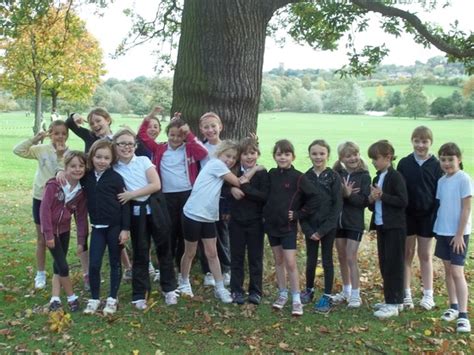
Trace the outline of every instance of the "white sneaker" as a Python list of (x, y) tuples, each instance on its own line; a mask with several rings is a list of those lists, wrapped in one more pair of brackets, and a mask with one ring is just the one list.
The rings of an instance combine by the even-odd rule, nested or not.
[[(374, 304), (373, 308), (376, 310), (378, 310), (386, 306), (386, 303), (384, 302), (380, 302), (382, 303), (378, 303)], [(398, 311), (398, 312), (402, 312), (404, 308), (403, 304), (399, 304), (397, 305)]]
[(231, 276), (230, 272), (225, 272), (227, 273), (223, 273), (223, 278), (224, 286), (229, 286), (230, 284)]
[(185, 283), (181, 282), (178, 287), (178, 292), (179, 290), (180, 295), (187, 297), (193, 298), (194, 296), (192, 290), (191, 284), (189, 282)]
[(403, 301), (403, 309), (412, 309), (414, 308), (414, 304), (411, 296), (406, 296)]
[(429, 311), (430, 310), (435, 307), (435, 303), (433, 297), (424, 295), (419, 304), (420, 304), (420, 306)]
[(135, 308), (139, 310), (143, 310), (147, 309), (147, 303), (145, 299), (140, 299), (142, 300), (133, 301), (132, 303), (135, 307)]
[(106, 303), (106, 305), (103, 310), (103, 314), (106, 315), (110, 315), (116, 313), (118, 307), (118, 303), (117, 299), (111, 298), (113, 297), (108, 297)]
[(179, 297), (178, 293), (174, 290), (173, 291), (167, 292), (165, 294), (165, 302), (167, 306), (176, 305), (178, 302), (178, 297)]
[(395, 316), (399, 316), (398, 305), (390, 304), (386, 304), (386, 305), (382, 307), (378, 310), (374, 312), (374, 316), (375, 316), (380, 319), (386, 319)]
[(441, 317), (441, 319), (445, 321), (450, 322), (458, 318), (459, 314), (459, 311), (454, 309), (449, 308), (449, 309), (445, 311)]
[(41, 289), (45, 288), (46, 284), (46, 273), (44, 272), (40, 273), (37, 273), (34, 280), (35, 282), (35, 289)]
[(221, 289), (215, 289), (214, 293), (216, 298), (220, 299), (223, 303), (232, 303), (233, 300), (231, 294), (227, 289), (223, 288)]
[(340, 304), (345, 302), (348, 301), (348, 300), (350, 296), (347, 294), (343, 292), (340, 292), (331, 297), (333, 303), (336, 304)]
[(349, 299), (347, 308), (359, 308), (361, 306), (362, 302), (361, 298), (357, 296), (351, 296)]
[(89, 299), (85, 309), (84, 309), (83, 313), (86, 314), (94, 314), (98, 309), (100, 305), (100, 300), (96, 299)]
[(458, 333), (470, 333), (471, 331), (471, 327), (469, 319), (465, 318), (458, 318), (457, 323), (457, 329), (456, 329)]
[(155, 282), (159, 282), (160, 280), (160, 270), (158, 269), (156, 269), (154, 275), (153, 281)]
[(212, 274), (212, 273), (209, 272), (205, 274), (203, 284), (205, 286), (210, 286), (214, 287), (215, 285), (215, 280)]

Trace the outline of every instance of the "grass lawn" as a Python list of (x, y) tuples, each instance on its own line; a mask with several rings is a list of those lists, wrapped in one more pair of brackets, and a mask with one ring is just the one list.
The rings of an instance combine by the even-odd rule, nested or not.
[[(462, 93), (462, 89), (456, 86), (438, 85), (423, 85), (423, 93), (427, 98), (429, 103), (438, 97), (448, 97), (456, 90)], [(375, 100), (377, 87), (363, 87), (362, 89), (367, 99)], [(408, 85), (388, 85), (383, 87), (386, 93), (389, 91), (395, 92), (396, 91), (401, 91), (405, 90)]]
[[(474, 335), (457, 335), (453, 324), (441, 322), (438, 317), (446, 307), (447, 300), (441, 264), (435, 259), (435, 299), (438, 307), (429, 312), (418, 309), (404, 312), (397, 318), (384, 321), (374, 319), (370, 305), (382, 299), (381, 280), (378, 270), (374, 237), (370, 235), (364, 237), (360, 251), (361, 287), (364, 304), (359, 310), (349, 310), (342, 306), (336, 308), (328, 315), (315, 314), (308, 305), (302, 318), (292, 318), (288, 306), (281, 312), (271, 311), (271, 305), (276, 291), (271, 253), (267, 246), (265, 253), (264, 300), (259, 307), (220, 304), (213, 297), (212, 290), (203, 287), (198, 268), (194, 269), (193, 287), (196, 298), (180, 300), (177, 307), (167, 308), (156, 286), (150, 297), (151, 308), (145, 314), (131, 307), (131, 284), (123, 283), (120, 290), (121, 306), (115, 317), (85, 316), (80, 313), (71, 315), (72, 322), (59, 333), (50, 330), (49, 315), (43, 310), (50, 298), (50, 290), (34, 291), (33, 284), (35, 269), (34, 247), (35, 241), (31, 219), (31, 185), (37, 161), (18, 158), (11, 153), (15, 144), (31, 135), (31, 118), (21, 113), (0, 114), (1, 141), (0, 154), (0, 302), (0, 352), (78, 352), (95, 353), (104, 352), (133, 353), (205, 353), (346, 352), (350, 353), (441, 352), (474, 352)], [(474, 177), (474, 120), (415, 120), (404, 118), (277, 113), (269, 113), (260, 115), (258, 132), (262, 151), (261, 163), (269, 168), (275, 165), (271, 157), (272, 144), (279, 138), (288, 138), (295, 144), (297, 156), (295, 166), (305, 171), (310, 165), (306, 150), (309, 143), (316, 138), (325, 138), (335, 152), (340, 141), (351, 139), (359, 143), (365, 158), (368, 145), (379, 139), (386, 138), (393, 142), (398, 156), (402, 157), (411, 151), (410, 134), (414, 127), (421, 124), (428, 125), (434, 132), (435, 141), (433, 152), (445, 141), (455, 141), (463, 148), (465, 170)], [(72, 247), (70, 260), (75, 290), (80, 296), (84, 306), (89, 295), (82, 290), (79, 262)], [(141, 120), (116, 116), (113, 127), (115, 131), (122, 123), (136, 128)], [(474, 252), (470, 248), (466, 269), (469, 286), (474, 278)], [(304, 281), (304, 244), (300, 239), (299, 252), (299, 270)], [(420, 298), (419, 271), (417, 266), (413, 289), (415, 298)], [(81, 149), (84, 144), (72, 134), (69, 141), (71, 147)], [(316, 288), (316, 298), (322, 293), (322, 277), (318, 276)], [(341, 285), (337, 263), (335, 291), (340, 291)], [(105, 281), (101, 293), (105, 296), (109, 284)], [(472, 314), (474, 302), (470, 296), (470, 309)], [(51, 273), (51, 256), (46, 270)], [(337, 156), (333, 153), (331, 164)], [(102, 278), (108, 279), (105, 271)]]

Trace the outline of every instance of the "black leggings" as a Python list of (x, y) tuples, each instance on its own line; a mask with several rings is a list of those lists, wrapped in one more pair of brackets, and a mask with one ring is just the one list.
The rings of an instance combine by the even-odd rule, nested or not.
[(65, 277), (69, 276), (69, 267), (67, 263), (67, 254), (69, 245), (70, 235), (70, 231), (58, 235), (60, 236), (55, 235), (54, 237), (55, 247), (49, 249), (54, 260), (53, 265), (53, 271), (55, 275), (59, 275), (61, 277)]
[(334, 278), (333, 251), (333, 247), (336, 233), (336, 229), (329, 232), (318, 241), (311, 240), (307, 237), (305, 238), (306, 242), (306, 251), (307, 255), (306, 264), (306, 288), (313, 288), (314, 286), (315, 273), (317, 264), (319, 244), (321, 243), (322, 264), (324, 272), (324, 294), (331, 294), (333, 286)]

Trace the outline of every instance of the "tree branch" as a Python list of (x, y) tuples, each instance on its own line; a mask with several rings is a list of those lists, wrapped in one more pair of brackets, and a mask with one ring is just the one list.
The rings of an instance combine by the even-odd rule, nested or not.
[(369, 11), (377, 12), (387, 17), (399, 17), (415, 28), (417, 32), (429, 42), (442, 51), (454, 57), (461, 59), (470, 58), (474, 58), (474, 48), (460, 48), (451, 44), (444, 39), (431, 33), (428, 27), (415, 15), (409, 12), (393, 7), (385, 5), (381, 2), (368, 0), (352, 0), (353, 4)]

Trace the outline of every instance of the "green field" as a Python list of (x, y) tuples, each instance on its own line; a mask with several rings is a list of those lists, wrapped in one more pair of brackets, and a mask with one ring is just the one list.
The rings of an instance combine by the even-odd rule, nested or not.
[[(427, 98), (429, 103), (438, 97), (448, 97), (456, 90), (462, 93), (462, 88), (454, 86), (438, 85), (423, 85), (423, 93)], [(367, 100), (373, 100), (377, 99), (376, 93), (377, 87), (363, 87), (362, 89), (364, 93)], [(409, 85), (388, 85), (383, 87), (386, 93), (389, 91), (393, 92), (397, 91), (401, 91), (403, 93), (404, 89)]]
[[(294, 352), (338, 353), (457, 352), (472, 353), (474, 349), (474, 336), (456, 334), (454, 325), (440, 322), (439, 317), (446, 306), (447, 299), (440, 262), (435, 260), (435, 298), (438, 306), (429, 312), (418, 309), (402, 313), (399, 317), (383, 322), (374, 319), (370, 305), (381, 300), (382, 292), (373, 235), (364, 237), (360, 251), (361, 286), (364, 305), (356, 311), (337, 306), (329, 315), (314, 314), (306, 305), (304, 317), (292, 319), (288, 306), (281, 313), (273, 312), (270, 305), (275, 293), (273, 262), (268, 247), (265, 252), (264, 301), (259, 307), (249, 306), (223, 305), (214, 300), (211, 289), (202, 287), (198, 269), (194, 269), (193, 289), (196, 295), (194, 300), (181, 300), (176, 308), (166, 308), (161, 293), (155, 291), (150, 295), (152, 307), (147, 313), (137, 311), (130, 306), (131, 292), (130, 284), (122, 284), (120, 292), (121, 307), (115, 317), (85, 316), (79, 313), (72, 315), (72, 324), (62, 333), (50, 332), (48, 324), (48, 316), (43, 307), (49, 302), (50, 289), (38, 292), (33, 290), (33, 279), (35, 270), (33, 226), (31, 222), (31, 186), (37, 162), (19, 158), (12, 154), (12, 147), (21, 140), (31, 136), (31, 118), (21, 113), (0, 114), (1, 143), (0, 152), (0, 297), (0, 353), (10, 353), (22, 351), (32, 352), (131, 353), (135, 350), (144, 353), (271, 353)], [(334, 153), (339, 142), (350, 139), (361, 144), (362, 156), (366, 158), (367, 147), (376, 140), (386, 138), (394, 144), (398, 156), (402, 157), (411, 151), (410, 136), (412, 129), (421, 124), (429, 126), (434, 132), (434, 152), (443, 142), (456, 141), (463, 149), (465, 170), (474, 177), (474, 120), (434, 120), (382, 117), (280, 113), (260, 114), (258, 132), (262, 152), (261, 163), (270, 168), (275, 165), (271, 156), (272, 145), (277, 139), (288, 138), (295, 144), (297, 157), (295, 166), (305, 171), (310, 165), (306, 147), (312, 140), (322, 138), (328, 141)], [(84, 305), (89, 295), (82, 291), (79, 263), (71, 249), (70, 260), (75, 289)], [(136, 128), (141, 121), (136, 118), (114, 116), (113, 130), (124, 124)], [(467, 266), (468, 283), (472, 286), (474, 253), (471, 245)], [(304, 277), (304, 243), (299, 244), (299, 265), (302, 281)], [(83, 143), (72, 134), (68, 143), (72, 148), (83, 149)], [(415, 284), (412, 289), (416, 298), (420, 298), (419, 272), (416, 271)], [(317, 278), (316, 298), (321, 295), (322, 276)], [(340, 290), (339, 270), (336, 265), (335, 292)], [(107, 277), (105, 273), (102, 295), (107, 291)], [(470, 296), (470, 310), (474, 305), (473, 296)], [(337, 158), (333, 152), (331, 163)]]

